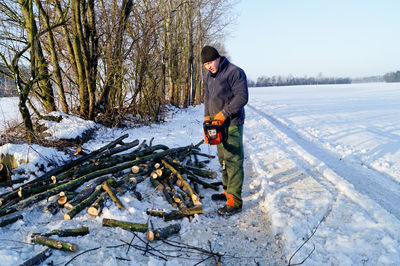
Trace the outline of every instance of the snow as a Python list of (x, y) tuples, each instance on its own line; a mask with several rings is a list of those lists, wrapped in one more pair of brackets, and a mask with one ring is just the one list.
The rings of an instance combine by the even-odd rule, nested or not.
[[(210, 242), (216, 252), (224, 253), (223, 264), (246, 265), (257, 263), (261, 265), (278, 265), (298, 263), (305, 259), (304, 265), (400, 265), (400, 125), (397, 120), (400, 109), (400, 84), (371, 83), (365, 84), (250, 88), (250, 100), (246, 108), (246, 122), (244, 132), (245, 154), (245, 181), (243, 189), (244, 207), (242, 213), (226, 218), (216, 216), (216, 209), (222, 204), (210, 201), (211, 190), (202, 190), (204, 214), (196, 216), (192, 223), (183, 218), (181, 233), (175, 240), (208, 249)], [(89, 236), (61, 238), (78, 244), (79, 252), (98, 247), (102, 248), (78, 257), (69, 265), (170, 265), (195, 264), (201, 260), (197, 257), (190, 260), (179, 258), (171, 259), (167, 262), (132, 249), (128, 253), (126, 248), (109, 248), (132, 240), (132, 234), (123, 230), (101, 226), (102, 217), (144, 223), (149, 219), (145, 212), (147, 208), (171, 209), (160, 193), (156, 192), (140, 202), (126, 193), (121, 199), (128, 209), (121, 212), (111, 201), (100, 217), (90, 219), (84, 211), (70, 221), (63, 220), (63, 212), (54, 216), (42, 212), (42, 208), (31, 208), (23, 214), (25, 218), (0, 229), (0, 256), (2, 265), (14, 265), (22, 262), (44, 249), (40, 246), (30, 244), (29, 234), (44, 232), (64, 227), (75, 228), (84, 225), (90, 228)], [(126, 133), (130, 135), (126, 142), (154, 138), (153, 144), (164, 144), (172, 148), (198, 143), (203, 137), (202, 127), (203, 105), (185, 110), (173, 109), (165, 123), (129, 129), (110, 129), (63, 114), (66, 124), (52, 124), (49, 132), (53, 138), (76, 137), (87, 129), (95, 129), (94, 139), (85, 144), (83, 149), (94, 150)], [(18, 158), (30, 162), (19, 166), (30, 173), (49, 170), (53, 166), (52, 161), (61, 162), (68, 160), (67, 155), (53, 149), (36, 146), (6, 144), (0, 148), (0, 152), (13, 154)], [(0, 98), (3, 125), (19, 116), (11, 111), (17, 104), (17, 98)], [(75, 255), (57, 251), (46, 262), (51, 260), (57, 265), (63, 265)], [(138, 190), (144, 194), (152, 191), (151, 185), (145, 182), (138, 185)], [(202, 145), (203, 153), (216, 154), (216, 148)], [(155, 226), (163, 227), (168, 224), (156, 218), (151, 218)], [(221, 171), (216, 158), (209, 165), (212, 170)], [(129, 259), (131, 261), (119, 261), (116, 257)], [(213, 264), (212, 260), (206, 260), (205, 265)], [(0, 194), (7, 190), (2, 188)]]

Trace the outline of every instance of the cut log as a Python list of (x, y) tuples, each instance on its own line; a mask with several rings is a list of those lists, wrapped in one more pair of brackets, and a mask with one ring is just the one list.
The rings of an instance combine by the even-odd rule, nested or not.
[(78, 246), (75, 244), (59, 240), (52, 239), (50, 238), (35, 234), (33, 234), (32, 237), (32, 242), (36, 244), (44, 245), (54, 249), (56, 249), (64, 251), (76, 252), (78, 250)]
[(69, 229), (57, 230), (53, 230), (49, 233), (39, 234), (42, 236), (48, 237), (54, 235), (56, 235), (62, 237), (77, 236), (81, 236), (89, 234), (89, 228), (85, 226), (83, 226), (79, 228)]
[(58, 213), (60, 209), (60, 205), (55, 201), (54, 201), (50, 203), (49, 203), (43, 210), (44, 213), (48, 212), (52, 214), (53, 215), (54, 215)]
[(193, 208), (189, 208), (180, 210), (172, 211), (163, 215), (163, 220), (165, 221), (169, 221), (177, 219), (179, 219), (196, 214), (202, 214), (203, 212), (203, 210), (201, 206), (197, 206)]
[(16, 203), (16, 204), (0, 209), (0, 217), (32, 205), (32, 204), (56, 194), (62, 191), (71, 190), (75, 189), (84, 183), (88, 181), (97, 177), (112, 173), (118, 171), (130, 168), (134, 165), (144, 163), (150, 160), (156, 160), (164, 157), (169, 154), (173, 154), (192, 149), (195, 146), (191, 145), (190, 146), (182, 147), (171, 149), (137, 158), (135, 160), (127, 162), (111, 167), (92, 172), (88, 174), (73, 180), (62, 184), (54, 188), (40, 193), (29, 197)]
[(75, 206), (81, 202), (86, 199), (93, 193), (97, 186), (101, 184), (106, 180), (107, 180), (107, 177), (99, 177), (101, 178), (97, 178), (92, 181), (82, 189), (82, 191), (78, 193), (75, 197), (72, 197), (69, 201), (65, 203), (64, 207), (70, 210)]
[(104, 206), (104, 200), (108, 193), (104, 191), (105, 192), (102, 192), (94, 202), (88, 209), (87, 213), (93, 217), (97, 217), (101, 213)]
[(107, 192), (110, 197), (116, 204), (119, 209), (124, 210), (125, 208), (121, 201), (118, 198), (113, 191), (110, 185), (108, 180), (104, 182), (103, 182), (102, 186), (103, 190)]
[(4, 227), (5, 226), (13, 223), (17, 221), (18, 220), (23, 219), (23, 216), (21, 215), (17, 215), (9, 218), (5, 218), (1, 220), (0, 221), (0, 227)]
[[(42, 185), (42, 182), (48, 183), (52, 175), (53, 176), (57, 176), (58, 181), (61, 179), (57, 175), (67, 171), (74, 167), (79, 165), (93, 157), (104, 152), (105, 151), (116, 146), (117, 144), (121, 143), (123, 139), (127, 138), (130, 135), (126, 134), (113, 141), (99, 149), (94, 151), (86, 156), (81, 157), (63, 165), (55, 168), (41, 176), (32, 181), (28, 182), (21, 186), (26, 191), (31, 186), (37, 187)], [(4, 205), (9, 201), (14, 199), (18, 197), (18, 188), (0, 195), (0, 206)], [(26, 196), (34, 195), (34, 193), (25, 193)], [(89, 173), (90, 172), (86, 172), (85, 175)], [(94, 170), (89, 171), (93, 172)], [(73, 171), (75, 170), (70, 170)]]
[(120, 146), (109, 149), (102, 153), (99, 157), (103, 158), (105, 157), (109, 157), (113, 155), (130, 149), (138, 145), (139, 144), (139, 140), (135, 140), (129, 143), (120, 143), (119, 142)]
[(131, 196), (135, 198), (140, 201), (144, 198), (143, 197), (142, 194), (138, 191), (133, 191), (131, 194)]
[(57, 202), (60, 206), (64, 206), (66, 202), (67, 202), (76, 196), (78, 193), (73, 191), (69, 191), (65, 192), (63, 191), (59, 193), (59, 198), (58, 196)]
[(71, 209), (68, 213), (64, 214), (64, 219), (69, 220), (70, 220), (77, 214), (85, 208), (92, 204), (102, 192), (102, 188), (101, 185), (98, 185), (92, 194), (86, 199), (81, 202)]
[(148, 225), (146, 224), (133, 223), (124, 221), (122, 221), (111, 219), (104, 218), (102, 222), (103, 226), (113, 227), (117, 227), (121, 228), (125, 230), (131, 231), (142, 232), (147, 232), (148, 228)]
[(181, 226), (180, 224), (172, 224), (166, 227), (152, 230), (147, 231), (146, 238), (150, 243), (151, 241), (165, 239), (172, 235), (179, 233)]
[(175, 203), (170, 194), (170, 191), (169, 191), (165, 189), (162, 190), (162, 191), (164, 195), (164, 196), (168, 203), (170, 203), (172, 207), (176, 208), (178, 207), (177, 203)]
[(30, 259), (26, 261), (19, 265), (20, 266), (34, 266), (39, 265), (52, 255), (52, 251), (50, 248), (46, 248), (46, 249), (36, 255)]
[(138, 184), (144, 181), (145, 179), (145, 177), (143, 176), (136, 176), (134, 177), (130, 177), (129, 180), (131, 182)]
[(150, 181), (154, 188), (156, 188), (158, 190), (162, 190), (164, 189), (164, 185), (159, 182), (158, 180), (151, 177), (152, 178), (149, 178)]
[(210, 170), (206, 170), (198, 168), (191, 166), (186, 165), (183, 167), (191, 171), (196, 175), (206, 178), (212, 179), (216, 179), (217, 175), (217, 173)]
[(188, 191), (191, 198), (195, 206), (201, 206), (201, 203), (198, 196), (196, 195), (191, 187), (188, 183), (176, 169), (165, 160), (163, 158), (161, 161), (164, 165), (166, 168), (170, 169), (173, 174), (181, 181), (184, 186)]
[(163, 217), (163, 216), (166, 212), (165, 210), (151, 209), (147, 209), (146, 212), (148, 215), (153, 216), (159, 217)]
[(217, 184), (212, 183), (208, 183), (202, 180), (193, 174), (192, 172), (176, 162), (171, 162), (171, 165), (175, 167), (181, 171), (187, 174), (187, 178), (192, 181), (202, 185), (205, 188), (210, 188), (218, 191), (219, 189), (219, 185)]
[(193, 150), (193, 152), (192, 150), (193, 154), (200, 156), (201, 156), (212, 159), (216, 157), (213, 155), (202, 153), (198, 152)]

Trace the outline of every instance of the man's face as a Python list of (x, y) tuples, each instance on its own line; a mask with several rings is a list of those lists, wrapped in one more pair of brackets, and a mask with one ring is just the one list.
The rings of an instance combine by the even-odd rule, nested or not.
[(205, 68), (213, 74), (215, 74), (218, 70), (218, 69), (220, 62), (220, 58), (218, 58), (212, 61), (206, 62), (203, 64)]

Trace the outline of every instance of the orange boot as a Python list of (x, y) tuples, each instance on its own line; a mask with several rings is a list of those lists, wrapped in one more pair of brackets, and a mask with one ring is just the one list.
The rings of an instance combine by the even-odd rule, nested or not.
[(234, 206), (235, 204), (234, 198), (233, 194), (227, 194), (227, 200), (225, 206), (219, 209), (218, 209), (217, 213), (222, 216), (230, 216), (237, 213), (241, 211), (242, 207), (243, 206)]

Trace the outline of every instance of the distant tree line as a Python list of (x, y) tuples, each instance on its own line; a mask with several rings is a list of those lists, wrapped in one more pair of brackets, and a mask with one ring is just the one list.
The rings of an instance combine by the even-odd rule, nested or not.
[(279, 76), (275, 76), (269, 77), (263, 76), (258, 78), (256, 82), (249, 80), (249, 87), (257, 87), (280, 86), (304, 85), (330, 84), (348, 84), (353, 81), (349, 78), (343, 78), (321, 77), (323, 76), (317, 77), (295, 77), (291, 76), (285, 77)]
[(392, 72), (386, 73), (383, 77), (384, 81), (387, 82), (400, 82), (400, 71), (395, 71), (397, 72)]

